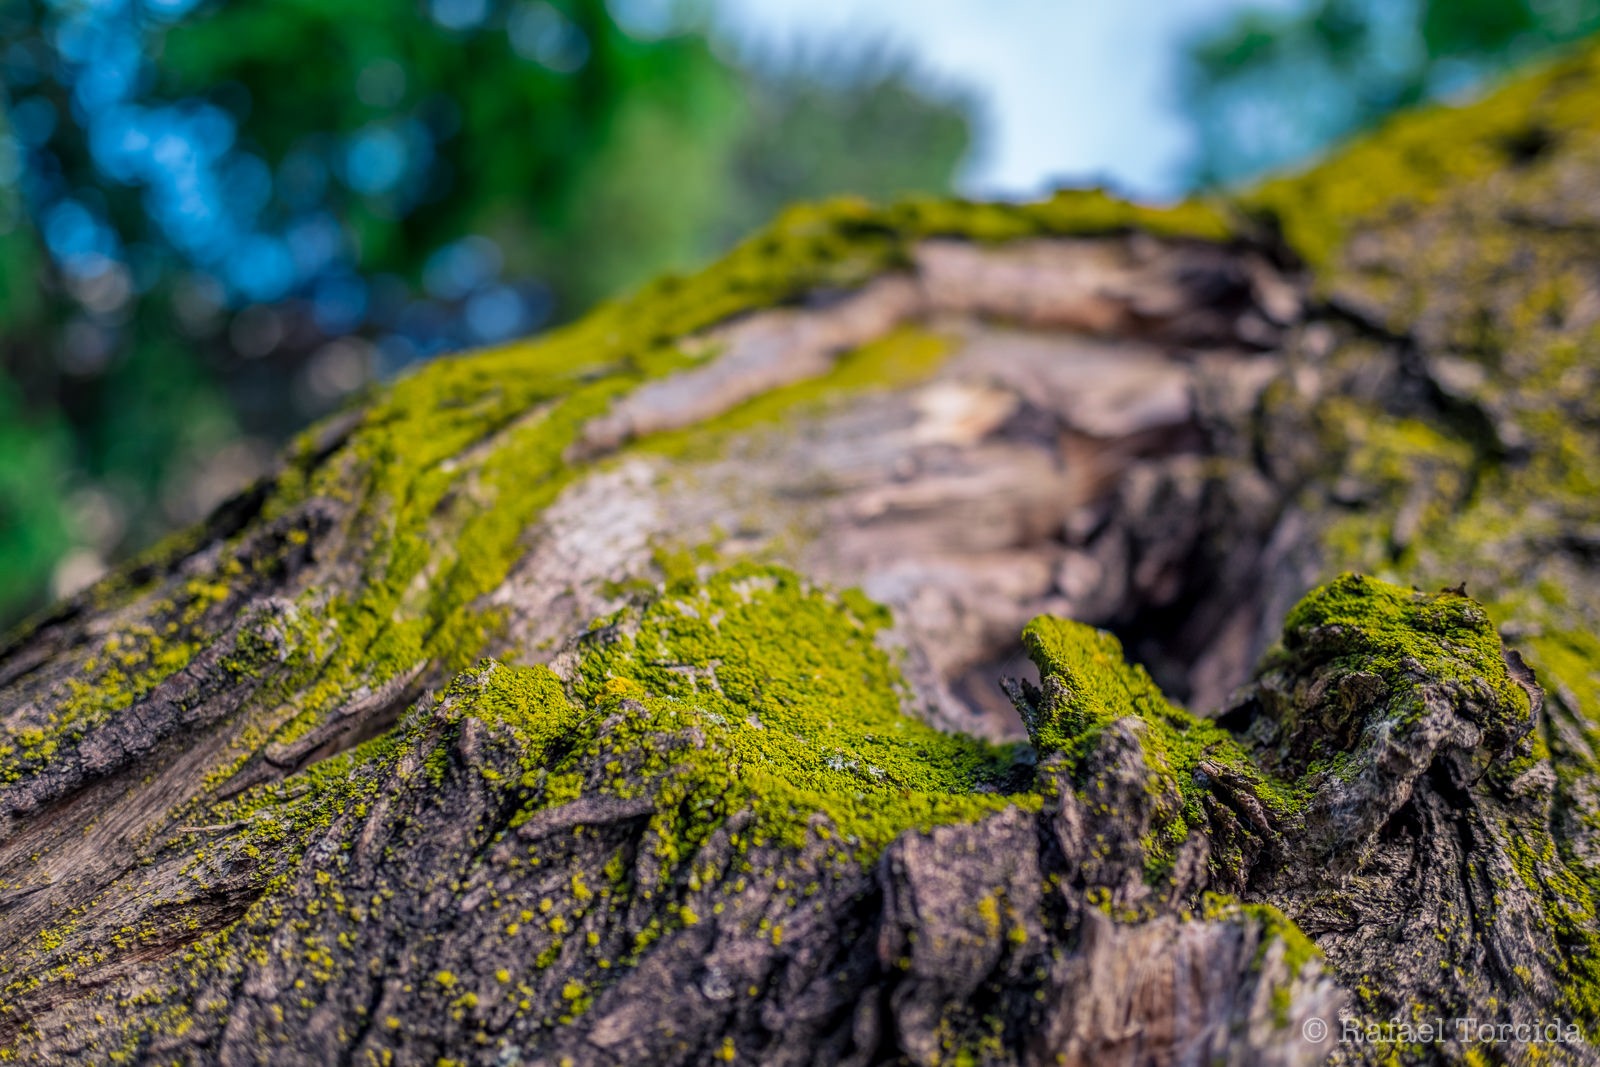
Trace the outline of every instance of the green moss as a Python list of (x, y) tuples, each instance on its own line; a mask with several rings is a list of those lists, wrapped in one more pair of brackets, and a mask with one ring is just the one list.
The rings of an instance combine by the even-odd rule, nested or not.
[[(745, 566), (708, 574), (705, 557), (662, 567), (668, 582), (589, 634), (569, 686), (547, 670), (476, 662), (500, 623), (484, 597), (504, 579), (541, 511), (587, 467), (566, 457), (584, 424), (643, 382), (696, 364), (678, 340), (737, 314), (864, 281), (909, 262), (915, 241), (935, 235), (991, 241), (1133, 229), (1216, 241), (1235, 235), (1227, 210), (1201, 202), (1150, 210), (1089, 190), (1026, 206), (918, 200), (879, 210), (851, 200), (797, 208), (700, 276), (665, 280), (547, 338), (432, 364), (381, 394), (331, 456), (306, 435), (265, 506), (266, 519), (284, 519), (318, 496), (350, 501), (362, 575), (353, 596), (329, 602), (307, 593), (264, 640), (243, 640), (228, 668), (261, 684), (256, 707), (235, 741), (238, 758), (306, 735), (352, 695), (425, 665), (458, 676), (435, 703), (372, 743), (206, 810), (207, 821), (238, 826), (207, 840), (185, 838), (195, 875), (236, 859), (254, 862), (264, 897), (238, 929), (203, 940), (177, 986), (154, 997), (181, 1000), (205, 963), (265, 950), (253, 930), (268, 929), (310, 840), (347, 831), (387, 778), (413, 772), (441, 784), (459, 770), (447, 748), (473, 719), (516, 756), (473, 769), (519, 821), (582, 796), (650, 797), (650, 847), (680, 901), (659, 913), (684, 926), (707, 921), (722, 904), (686, 900), (707, 886), (742, 885), (738, 870), (696, 869), (690, 859), (737, 812), (754, 816), (733, 838), (744, 857), (771, 843), (824, 849), (839, 863), (867, 863), (898, 833), (1041, 803), (1037, 793), (1005, 794), (1018, 752), (934, 731), (904, 712), (910, 693), (877, 641), (888, 615), (857, 592), (828, 593), (781, 569)], [(1542, 361), (1519, 384), (1562, 398), (1552, 411), (1515, 416), (1543, 446), (1519, 473), (1481, 470), (1482, 448), (1458, 431), (1337, 404), (1322, 410), (1328, 456), (1381, 490), (1370, 515), (1354, 515), (1329, 542), (1339, 563), (1427, 572), (1456, 548), (1492, 558), (1497, 537), (1521, 536), (1540, 521), (1494, 498), (1561, 499), (1579, 516), (1600, 484), (1592, 431), (1569, 416), (1587, 402), (1572, 379), (1594, 350), (1526, 345)], [(1227, 733), (1172, 706), (1109, 636), (1063, 620), (1035, 620), (1024, 637), (1047, 685), (1030, 732), (1036, 747), (1082, 767), (1113, 722), (1132, 723), (1156, 792), (1175, 796), (1145, 845), (1155, 879), (1200, 818), (1209, 764), (1247, 784), (1275, 819), (1292, 820), (1304, 805), (1305, 785), (1265, 775)], [(1492, 173), (1506, 158), (1499, 141), (1530, 121), (1595, 125), (1577, 110), (1589, 57), (1498, 95), (1480, 115), (1441, 110), (1400, 122), (1347, 160), (1265, 188), (1245, 206), (1278, 217), (1292, 246), (1323, 269), (1356, 222), (1435, 203), (1450, 185)], [(1421, 595), (1360, 579), (1339, 579), (1295, 610), (1290, 630), (1306, 636), (1338, 630), (1332, 653), (1379, 674), (1408, 671), (1406, 656), (1451, 678), (1487, 678), (1509, 717), (1527, 710), (1504, 671), (1487, 617), (1462, 597)], [(140, 605), (119, 660), (98, 659), (51, 721), (21, 727), (0, 747), (0, 782), (41, 764), (75, 731), (144, 696), (220, 633), (233, 576), (225, 568), (215, 586), (179, 591), (107, 582), (101, 602)], [(854, 392), (921, 381), (946, 355), (943, 339), (909, 328), (842, 357), (827, 375), (761, 396), (688, 433), (659, 435), (632, 446), (696, 458), (751, 428)], [(1550, 624), (1533, 648), (1594, 724), (1600, 716), (1584, 598), (1539, 594), (1529, 610)], [(528, 954), (545, 967), (580, 944), (578, 912), (637, 889), (620, 858), (602, 886), (572, 885), (570, 895), (501, 928), (539, 943)], [(1559, 881), (1551, 922), (1564, 943), (1578, 944), (1594, 919), (1582, 877)], [(1531, 885), (1561, 875), (1559, 847), (1519, 827), (1518, 874)], [(1415, 488), (1419, 456), (1429, 471), (1419, 536), (1396, 536), (1394, 507)], [(1312, 950), (1281, 914), (1256, 914), (1296, 970)], [(1519, 313), (1539, 323), (1571, 296), (1555, 284)], [(303, 948), (322, 975), (347, 962), (329, 946)], [(1586, 971), (1569, 971), (1573, 1002), (1594, 1001)], [(1000, 900), (975, 902), (986, 925), (1004, 926)], [(670, 932), (657, 922), (637, 934), (639, 952)], [(1340, 773), (1345, 752), (1313, 764), (1313, 774)], [(581, 985), (565, 1002), (579, 1012), (592, 993)]]
[(1517, 165), (1519, 148), (1530, 132), (1558, 138), (1600, 132), (1600, 94), (1595, 91), (1600, 50), (1591, 45), (1535, 74), (1519, 77), (1481, 101), (1463, 106), (1437, 106), (1393, 117), (1377, 133), (1355, 140), (1318, 167), (1263, 184), (1240, 199), (1245, 209), (1273, 216), (1291, 246), (1315, 268), (1324, 270), (1338, 262), (1354, 229), (1374, 227), (1433, 204), (1452, 191)]
[(286, 780), (263, 784), (209, 809), (207, 815), (217, 825), (234, 828), (221, 838), (202, 832), (178, 841), (193, 850), (187, 872), (200, 872), (233, 859), (247, 861), (255, 871), (257, 883), (269, 884), (302, 859), (310, 842), (327, 833), (336, 821), (378, 799), (383, 775), (408, 747), (408, 739), (388, 733), (344, 753), (315, 763)]
[[(1497, 827), (1521, 884), (1542, 904), (1538, 950), (1557, 981), (1560, 1007), (1591, 1026), (1600, 1016), (1600, 949), (1593, 926), (1600, 876), (1573, 846), (1572, 828), (1593, 834), (1600, 824), (1590, 793), (1600, 770), (1594, 754), (1600, 744), (1600, 645), (1592, 637), (1600, 626), (1592, 577), (1556, 546), (1592, 521), (1594, 492), (1600, 485), (1600, 436), (1596, 436), (1584, 365), (1593, 365), (1595, 337), (1564, 338), (1544, 315), (1525, 317), (1516, 309), (1499, 320), (1478, 354), (1487, 369), (1482, 394), (1521, 443), (1525, 456), (1498, 456), (1460, 427), (1402, 422), (1349, 400), (1326, 405), (1327, 425), (1345, 428), (1328, 438), (1328, 481), (1348, 470), (1377, 491), (1364, 507), (1349, 510), (1324, 528), (1324, 557), (1332, 567), (1370, 570), (1433, 589), (1465, 582), (1485, 607), (1452, 593), (1430, 595), (1351, 576), (1309, 598), (1287, 621), (1297, 654), (1317, 653), (1379, 678), (1384, 694), (1403, 687), (1410, 657), (1423, 673), (1467, 686), (1488, 685), (1498, 714), (1484, 726), (1491, 748), (1527, 725), (1528, 702), (1503, 667), (1494, 617), (1512, 634), (1549, 695), (1545, 714), (1519, 750), (1487, 769), (1490, 781), (1507, 790), (1534, 766), (1548, 759), (1556, 775), (1556, 833), (1544, 818), (1518, 819)], [(1501, 280), (1464, 289), (1464, 307), (1489, 306)], [(1402, 509), (1410, 511), (1414, 526), (1407, 544), (1398, 547), (1393, 532)], [(1338, 752), (1319, 752), (1324, 768), (1335, 769)], [(1547, 262), (1536, 244), (1528, 252), (1531, 263)]]
[(116, 630), (62, 684), (59, 699), (41, 722), (21, 715), (7, 722), (0, 733), (0, 786), (14, 782), (49, 761), (63, 744), (69, 743), (103, 722), (113, 712), (144, 698), (159, 684), (189, 664), (203, 646), (201, 634), (207, 625), (216, 625), (215, 613), (231, 598), (227, 582), (192, 579), (178, 586), (170, 598), (155, 604), (148, 621), (132, 622)]
[(1341, 457), (1344, 475), (1357, 479), (1371, 497), (1363, 508), (1332, 523), (1324, 537), (1344, 566), (1367, 571), (1404, 571), (1435, 534), (1456, 516), (1472, 488), (1478, 457), (1473, 445), (1441, 428), (1417, 419), (1393, 418), (1340, 396), (1325, 400), (1314, 413), (1315, 424), (1327, 455)]
[[(1546, 758), (1556, 773), (1555, 829), (1539, 818), (1499, 827), (1513, 855), (1518, 879), (1545, 904), (1543, 946), (1568, 1008), (1591, 1022), (1600, 1003), (1594, 971), (1593, 917), (1600, 875), (1587, 861), (1600, 820), (1593, 794), (1600, 748), (1600, 613), (1591, 555), (1568, 546), (1592, 528), (1600, 482), (1600, 438), (1594, 416), (1600, 334), (1576, 308), (1591, 284), (1592, 235), (1566, 223), (1581, 197), (1570, 185), (1574, 165), (1593, 156), (1600, 129), (1600, 49), (1592, 41), (1567, 58), (1463, 108), (1440, 108), (1401, 118), (1329, 162), (1246, 196), (1246, 205), (1276, 217), (1288, 241), (1315, 269), (1319, 286), (1348, 296), (1395, 331), (1415, 331), (1424, 357), (1470, 361), (1472, 373), (1445, 415), (1429, 425), (1388, 415), (1373, 401), (1339, 399), (1321, 404), (1318, 417), (1328, 464), (1316, 477), (1326, 485), (1349, 475), (1374, 493), (1323, 528), (1324, 559), (1330, 568), (1368, 571), (1428, 588), (1466, 584), (1526, 656), (1547, 692), (1546, 711), (1525, 750), (1489, 769), (1492, 781), (1505, 788)], [(1444, 644), (1431, 643), (1457, 679), (1480, 673), (1496, 691), (1496, 703), (1514, 716), (1525, 713), (1503, 674), (1490, 663), (1491, 630), (1476, 619), (1445, 624)], [(1409, 623), (1391, 595), (1385, 619), (1352, 619), (1357, 640), (1402, 641)], [(1536, 161), (1512, 159), (1531, 134), (1551, 147)], [(1369, 234), (1352, 256), (1351, 236)], [(1395, 536), (1404, 514), (1408, 536)], [(1350, 644), (1352, 659), (1369, 658)]]
[[(664, 937), (721, 913), (723, 896), (745, 892), (755, 863), (809, 851), (820, 863), (860, 868), (904, 830), (975, 819), (1013, 805), (1037, 811), (1038, 795), (1002, 793), (1018, 751), (936, 731), (902, 711), (908, 687), (876, 639), (891, 618), (858, 592), (834, 596), (781, 569), (743, 564), (697, 578), (700, 562), (591, 633), (569, 685), (547, 668), (478, 663), (381, 737), (204, 810), (212, 823), (165, 844), (165, 854), (185, 857), (184, 874), (200, 891), (227, 872), (248, 869), (259, 896), (240, 920), (160, 964), (165, 976), (140, 1003), (106, 1001), (131, 1050), (172, 1029), (164, 1013), (276, 953), (291, 952), (309, 986), (330, 984), (353, 965), (358, 926), (386, 908), (388, 896), (427, 886), (377, 884), (355, 900), (326, 858), (357, 846), (373, 809), (403, 804), (408, 791), (470, 788), (490, 797), (505, 827), (479, 830), (502, 842), (523, 821), (580, 797), (649, 798), (651, 814), (642, 847), (655, 880), (634, 885), (621, 852), (612, 856), (600, 887), (569, 874), (565, 891), (504, 915), (504, 936), (524, 939), (533, 970), (547, 969), (579, 943), (596, 952), (600, 937), (581, 923), (589, 908), (616, 908), (635, 895), (660, 902), (660, 916), (637, 933), (630, 954), (598, 957), (596, 975), (630, 963)], [(422, 983), (442, 996), (452, 1016), (464, 1020), (513, 975), (503, 968), (477, 976), (429, 968)], [(598, 990), (588, 978), (560, 990), (567, 1018), (587, 1010)], [(803, 882), (815, 883), (815, 869), (802, 878), (787, 870), (762, 872), (794, 906)], [(726, 833), (734, 855), (714, 861), (701, 848), (717, 833)], [(786, 938), (782, 922), (764, 920), (759, 933), (776, 945)], [(42, 956), (64, 953), (70, 936), (41, 938)], [(403, 822), (389, 848), (405, 848)], [(1006, 916), (997, 900), (989, 902), (998, 925)], [(296, 933), (287, 943), (277, 939), (286, 922)], [(458, 758), (470, 733), (473, 759)], [(539, 864), (537, 848), (523, 862)]]
[[(1502, 740), (1525, 729), (1531, 710), (1528, 693), (1511, 678), (1504, 662), (1499, 635), (1486, 610), (1471, 598), (1450, 590), (1430, 595), (1360, 575), (1345, 574), (1309, 593), (1290, 613), (1284, 625), (1284, 649), (1289, 655), (1310, 657), (1338, 668), (1377, 676), (1387, 682), (1405, 676), (1422, 676), (1434, 684), (1489, 685), (1500, 720), (1484, 724), (1486, 732), (1499, 734)], [(1409, 713), (1389, 705), (1389, 718), (1404, 722)], [(1419, 696), (1410, 717), (1424, 713)]]
[(1158, 811), (1151, 839), (1146, 843), (1153, 874), (1160, 871), (1191, 828), (1205, 825), (1200, 796), (1209, 788), (1206, 763), (1247, 783), (1271, 813), (1286, 818), (1300, 811), (1305, 799), (1291, 784), (1276, 781), (1259, 771), (1236, 739), (1211, 721), (1198, 718), (1169, 703), (1142, 666), (1127, 663), (1116, 637), (1079, 622), (1043, 616), (1028, 623), (1022, 642), (1041, 673), (1042, 699), (1026, 720), (1031, 739), (1041, 755), (1060, 752), (1072, 768), (1086, 768), (1106, 729), (1118, 721), (1132, 721), (1149, 771), (1148, 789), (1157, 796), (1172, 787), (1181, 799), (1178, 812)]
[[(865, 858), (906, 829), (969, 819), (1014, 803), (1036, 804), (1036, 797), (1005, 798), (993, 792), (1007, 777), (1016, 751), (933, 729), (901, 711), (909, 691), (874, 636), (889, 620), (881, 607), (863, 613), (860, 599), (830, 596), (785, 569), (744, 564), (716, 573), (703, 582), (681, 579), (655, 601), (609, 621), (610, 640), (600, 640), (584, 655), (576, 692), (582, 704), (601, 709), (629, 704), (628, 723), (605, 736), (600, 755), (619, 770), (606, 789), (627, 794), (667, 775), (706, 806), (706, 816), (660, 828), (664, 850), (686, 855), (697, 835), (733, 811), (751, 808), (759, 819), (749, 838), (802, 842), (813, 813), (824, 813), (844, 845)], [(630, 758), (629, 745), (649, 750), (655, 737), (687, 731), (702, 739), (691, 753), (674, 749), (662, 764)]]
[(998, 242), (1050, 235), (1086, 235), (1125, 232), (1136, 229), (1162, 236), (1223, 241), (1235, 236), (1238, 230), (1227, 207), (1215, 201), (1194, 198), (1166, 208), (1128, 202), (1097, 188), (1060, 190), (1048, 199), (1032, 203), (980, 202), (934, 198), (911, 198), (886, 210), (886, 219), (910, 239), (952, 236), (988, 242)]
[[(352, 692), (378, 687), (424, 663), (460, 671), (481, 653), (499, 626), (499, 616), (480, 599), (502, 581), (520, 552), (520, 538), (545, 506), (585, 469), (565, 457), (583, 425), (642, 382), (694, 364), (678, 340), (742, 312), (786, 302), (818, 288), (855, 286), (908, 260), (913, 242), (932, 235), (997, 241), (1051, 233), (1110, 233), (1139, 226), (1157, 232), (1221, 239), (1230, 231), (1218, 208), (1196, 202), (1164, 209), (1145, 208), (1089, 190), (1030, 205), (991, 205), (920, 199), (881, 209), (851, 199), (794, 208), (716, 265), (691, 278), (665, 278), (631, 297), (603, 306), (583, 321), (534, 341), (434, 362), (391, 386), (363, 413), (344, 445), (323, 459), (317, 429), (302, 437), (264, 507), (264, 519), (280, 518), (317, 496), (354, 501), (354, 529), (367, 542), (356, 595), (324, 603), (308, 593), (299, 607), (328, 624), (313, 653), (284, 665), (256, 664), (274, 677), (273, 694), (294, 704), (293, 718), (243, 736), (244, 743), (291, 742), (315, 728)], [(713, 441), (793, 407), (807, 407), (843, 392), (916, 381), (942, 359), (946, 345), (933, 336), (906, 329), (846, 357), (827, 376), (761, 397), (722, 417), (703, 439)], [(185, 663), (205, 640), (197, 634), (165, 655), (154, 654), (132, 686), (110, 677), (73, 703), (105, 713), (128, 704)], [(135, 593), (112, 582), (102, 590), (110, 602)], [(665, 434), (650, 447), (672, 450), (674, 438)], [(170, 556), (193, 546), (186, 540), (163, 550)]]
[(1283, 961), (1291, 979), (1298, 977), (1307, 963), (1323, 959), (1323, 953), (1299, 928), (1296, 924), (1275, 907), (1264, 903), (1241, 903), (1223, 895), (1207, 893), (1203, 899), (1202, 914), (1207, 920), (1220, 921), (1247, 918), (1259, 925), (1262, 935), (1255, 958), (1255, 965), (1259, 967), (1274, 942), (1282, 942), (1284, 951)]
[[(557, 494), (586, 470), (566, 457), (582, 426), (641, 383), (695, 364), (678, 341), (741, 313), (786, 303), (816, 291), (852, 287), (909, 263), (915, 242), (934, 236), (994, 242), (1054, 234), (1103, 234), (1139, 230), (1218, 241), (1234, 235), (1226, 210), (1206, 201), (1153, 209), (1089, 190), (1062, 193), (1036, 204), (988, 204), (925, 198), (880, 208), (852, 198), (792, 208), (720, 262), (692, 277), (667, 277), (571, 326), (534, 340), (432, 362), (380, 393), (330, 453), (325, 426), (308, 431), (292, 446), (285, 469), (265, 492), (261, 521), (295, 520), (299, 509), (319, 497), (345, 501), (356, 508), (349, 532), (362, 547), (355, 594), (330, 600), (309, 592), (296, 605), (305, 626), (288, 640), (293, 656), (235, 655), (230, 667), (260, 690), (232, 740), (231, 761), (206, 776), (215, 788), (267, 744), (291, 744), (325, 723), (354, 692), (373, 691), (420, 668), (447, 673), (465, 669), (483, 652), (502, 623), (498, 612), (483, 601), (519, 557), (522, 535)], [(171, 539), (92, 591), (100, 610), (128, 610), (116, 663), (90, 658), (39, 720), (12, 724), (0, 741), (0, 785), (17, 781), (110, 715), (141, 699), (218, 637), (231, 619), (219, 601), (190, 618), (189, 607), (214, 593), (175, 595), (156, 578), (203, 545), (206, 535), (198, 529)], [(807, 409), (848, 391), (909, 383), (928, 373), (945, 354), (943, 341), (908, 328), (845, 357), (823, 378), (776, 391), (726, 414), (703, 434), (663, 435), (646, 446), (663, 450), (700, 449), (790, 409)], [(224, 548), (213, 588), (216, 597), (247, 585), (238, 538)], [(296, 526), (279, 555), (249, 565), (269, 569), (307, 542), (307, 531)]]

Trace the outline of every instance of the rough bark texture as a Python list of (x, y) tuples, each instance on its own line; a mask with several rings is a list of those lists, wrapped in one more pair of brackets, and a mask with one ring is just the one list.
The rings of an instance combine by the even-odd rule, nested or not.
[(1086, 192), (1027, 207), (928, 202), (800, 208), (700, 277), (666, 281), (549, 339), (437, 363), (302, 439), (275, 475), (180, 539), (33, 624), (0, 651), (0, 1055), (30, 1062), (636, 1064), (1308, 1064), (1318, 1062), (1597, 1062), (1582, 1039), (1487, 1043), (1475, 1034), (1341, 1042), (1342, 1027), (1443, 1019), (1590, 1029), (1600, 1022), (1600, 638), (1600, 55), (1582, 54), (1467, 109), (1410, 116), (1318, 169), (1229, 202), (1147, 210)]

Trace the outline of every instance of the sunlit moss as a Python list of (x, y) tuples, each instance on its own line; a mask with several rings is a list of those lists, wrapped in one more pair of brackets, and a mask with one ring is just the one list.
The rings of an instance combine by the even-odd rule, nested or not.
[[(1152, 774), (1151, 789), (1169, 782), (1182, 798), (1181, 811), (1164, 814), (1185, 819), (1189, 827), (1201, 825), (1204, 816), (1198, 800), (1205, 789), (1201, 761), (1212, 762), (1242, 776), (1254, 786), (1264, 803), (1281, 816), (1295, 813), (1304, 801), (1292, 788), (1261, 773), (1236, 738), (1210, 720), (1198, 718), (1168, 702), (1143, 667), (1125, 660), (1119, 640), (1110, 634), (1070, 620), (1043, 616), (1031, 622), (1023, 633), (1024, 644), (1041, 673), (1043, 698), (1027, 722), (1031, 738), (1041, 754), (1060, 752), (1075, 766), (1094, 752), (1106, 728), (1124, 719), (1139, 723), (1138, 740)], [(1180, 841), (1187, 829), (1180, 824), (1175, 837)]]
[[(698, 582), (680, 581), (646, 609), (607, 622), (621, 633), (597, 641), (584, 659), (578, 693), (590, 707), (629, 703), (629, 719), (602, 742), (609, 753), (629, 744), (646, 746), (648, 737), (693, 729), (705, 745), (691, 754), (674, 751), (663, 754), (688, 788), (709, 802), (707, 825), (747, 806), (763, 816), (755, 835), (799, 841), (813, 813), (824, 813), (846, 845), (870, 855), (904, 829), (972, 818), (1018, 801), (995, 794), (1015, 759), (1014, 750), (934, 730), (901, 710), (907, 689), (874, 634), (889, 621), (883, 609), (809, 588), (797, 575), (779, 568), (739, 565)], [(623, 793), (639, 790), (667, 768), (638, 767), (624, 759), (609, 787)], [(671, 831), (693, 834), (694, 826)]]

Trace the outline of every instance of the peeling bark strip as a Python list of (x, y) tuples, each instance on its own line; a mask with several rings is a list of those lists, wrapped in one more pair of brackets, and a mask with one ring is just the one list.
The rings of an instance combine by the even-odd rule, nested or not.
[(1590, 1043), (1485, 1044), (1450, 1027), (1440, 1041), (1341, 1043), (1342, 1020), (1373, 1034), (1437, 1019), (1600, 1032), (1600, 552), (1600, 314), (1593, 190), (1600, 179), (1600, 56), (1590, 51), (1466, 109), (1419, 113), (1313, 171), (1225, 204), (1146, 209), (1083, 192), (1028, 206), (926, 202), (798, 208), (702, 276), (665, 281), (550, 338), (434, 364), (295, 445), (275, 475), (191, 532), (31, 625), (0, 652), (0, 1057), (39, 1063), (637, 1064), (1215, 1064), (1600, 1062)]

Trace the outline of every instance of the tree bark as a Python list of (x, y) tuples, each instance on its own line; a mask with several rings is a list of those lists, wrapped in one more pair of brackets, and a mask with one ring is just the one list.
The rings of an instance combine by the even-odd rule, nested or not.
[(1318, 168), (1233, 199), (1152, 210), (1081, 192), (1026, 206), (932, 202), (799, 208), (701, 276), (666, 280), (552, 337), (433, 364), (297, 441), (272, 475), (191, 531), (18, 632), (0, 656), (0, 1054), (26, 1062), (1028, 1064), (1598, 1062), (1585, 1037), (1600, 1018), (1600, 767), (1599, 259), (1600, 57), (1585, 52), (1466, 108), (1411, 115)]

